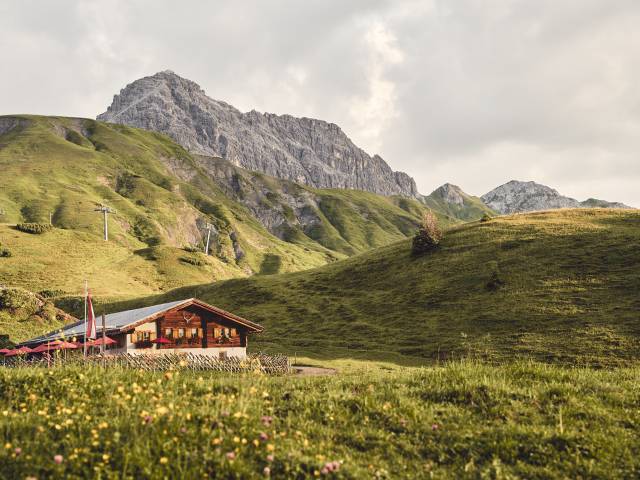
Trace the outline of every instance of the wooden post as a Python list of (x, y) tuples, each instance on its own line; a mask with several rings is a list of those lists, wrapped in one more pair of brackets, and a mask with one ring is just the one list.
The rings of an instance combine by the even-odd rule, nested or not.
[(104, 311), (102, 314), (102, 336), (103, 342), (101, 346), (101, 354), (104, 356), (105, 351), (106, 347), (105, 340), (106, 342), (106, 319)]

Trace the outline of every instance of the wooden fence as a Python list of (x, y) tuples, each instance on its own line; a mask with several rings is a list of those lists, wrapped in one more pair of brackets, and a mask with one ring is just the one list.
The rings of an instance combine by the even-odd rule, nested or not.
[(233, 373), (262, 373), (272, 375), (284, 375), (292, 372), (288, 356), (282, 355), (251, 354), (244, 358), (230, 357), (223, 359), (211, 356), (190, 353), (172, 354), (134, 355), (130, 354), (110, 355), (94, 355), (83, 357), (78, 355), (41, 357), (37, 358), (9, 358), (4, 360), (4, 367), (48, 367), (94, 365), (94, 366), (131, 368), (148, 371), (163, 371), (172, 370), (195, 371), (213, 371)]

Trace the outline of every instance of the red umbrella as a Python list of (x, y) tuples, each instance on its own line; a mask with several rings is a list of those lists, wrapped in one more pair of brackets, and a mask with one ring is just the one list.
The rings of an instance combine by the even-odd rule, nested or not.
[(104, 340), (102, 337), (95, 340), (91, 341), (86, 344), (89, 346), (100, 346), (104, 344), (105, 345), (111, 345), (119, 343), (109, 337), (104, 337)]
[(52, 343), (50, 344), (42, 344), (31, 351), (34, 353), (40, 353), (47, 352), (52, 350), (56, 350), (60, 348), (59, 345), (55, 345)]
[(77, 349), (78, 347), (75, 343), (63, 341), (57, 345), (57, 348), (62, 349)]
[(6, 357), (10, 356), (21, 355), (33, 352), (33, 350), (28, 347), (25, 346), (20, 348), (11, 351), (5, 355)]
[(8, 353), (12, 351), (9, 349), (0, 349), (0, 354), (4, 354), (3, 355)]
[(168, 339), (164, 337), (160, 337), (150, 341), (152, 342), (150, 343), (161, 344), (168, 344), (172, 342)]

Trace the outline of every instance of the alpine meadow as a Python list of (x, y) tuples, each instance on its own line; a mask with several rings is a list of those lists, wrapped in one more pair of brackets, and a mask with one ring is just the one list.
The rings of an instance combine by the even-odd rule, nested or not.
[(138, 0), (113, 3), (70, 0), (63, 5), (15, 2), (0, 7), (0, 44), (5, 52), (0, 92), (0, 479), (168, 479), (640, 479), (640, 183), (637, 69), (639, 8), (632, 2), (541, 3), (534, 9), (511, 0), (498, 4), (467, 1), (281, 2), (159, 3), (153, 10)]

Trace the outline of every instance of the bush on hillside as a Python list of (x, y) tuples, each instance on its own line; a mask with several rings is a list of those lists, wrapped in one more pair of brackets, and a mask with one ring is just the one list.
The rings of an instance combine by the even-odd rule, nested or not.
[(424, 214), (421, 227), (413, 238), (412, 249), (412, 255), (420, 255), (432, 250), (437, 247), (443, 237), (443, 234), (438, 225), (435, 215), (432, 212), (428, 211)]
[(7, 258), (12, 256), (11, 252), (8, 248), (0, 246), (0, 258)]
[(45, 233), (49, 231), (53, 228), (50, 224), (30, 223), (21, 223), (16, 225), (16, 229), (23, 232), (33, 234), (41, 234)]
[(480, 221), (483, 222), (488, 222), (494, 218), (487, 213), (484, 213), (481, 218)]
[(39, 307), (39, 303), (35, 295), (25, 290), (17, 288), (4, 288), (0, 290), (0, 308), (14, 310), (23, 310), (36, 311)]
[(195, 245), (187, 245), (183, 247), (183, 250), (190, 253), (196, 253), (201, 251), (203, 250), (199, 247)]
[(496, 291), (503, 287), (505, 283), (503, 279), (501, 278), (497, 261), (492, 261), (488, 263), (490, 272), (489, 279), (486, 284), (486, 289), (490, 291)]
[(196, 266), (203, 266), (207, 263), (202, 260), (202, 259), (191, 257), (180, 257), (180, 261), (189, 264)]

